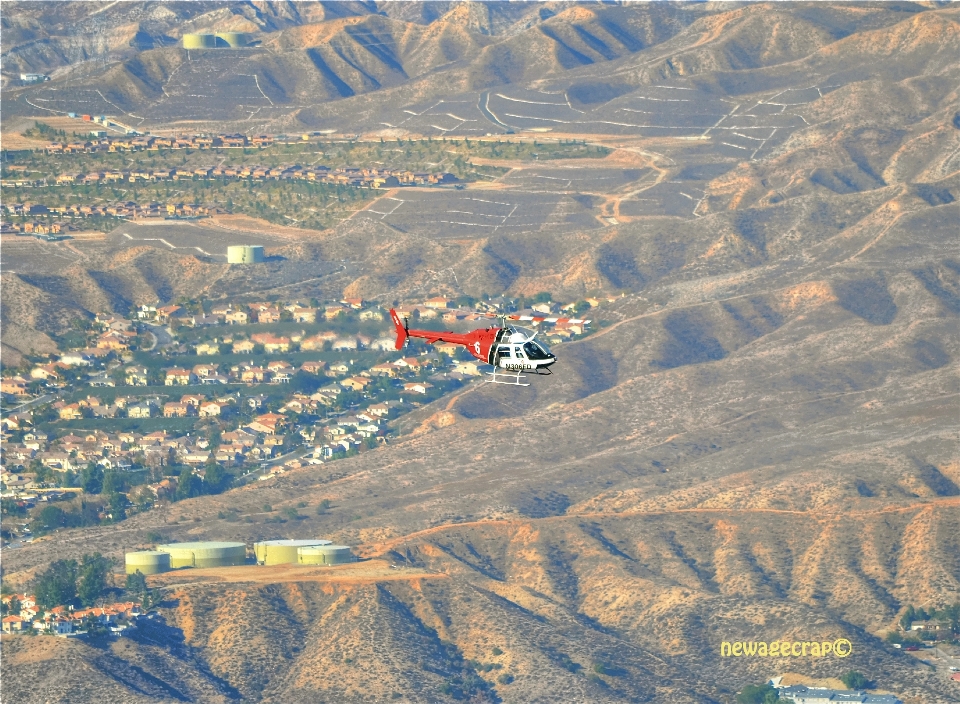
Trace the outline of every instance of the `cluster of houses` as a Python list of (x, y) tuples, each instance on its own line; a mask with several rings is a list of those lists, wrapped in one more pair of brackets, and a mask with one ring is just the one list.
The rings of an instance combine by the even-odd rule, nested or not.
[[(184, 395), (179, 401), (163, 404), (163, 415), (205, 414), (224, 415), (243, 412), (253, 416), (234, 430), (223, 432), (215, 446), (201, 433), (176, 435), (166, 430), (147, 432), (122, 431), (113, 433), (98, 431), (72, 431), (58, 438), (30, 429), (31, 422), (23, 416), (5, 420), (4, 429), (26, 430), (19, 441), (7, 440), (2, 447), (2, 469), (0, 473), (4, 494), (26, 502), (24, 508), (31, 508), (38, 497), (33, 493), (38, 487), (31, 469), (37, 462), (54, 472), (77, 474), (92, 461), (105, 470), (128, 471), (137, 467), (159, 467), (172, 462), (203, 468), (211, 459), (228, 467), (253, 466), (277, 457), (284, 448), (306, 447), (306, 451), (274, 467), (266, 478), (290, 469), (334, 459), (383, 441), (387, 433), (389, 420), (414, 406), (402, 398), (360, 404), (348, 414), (326, 414), (326, 410), (345, 389), (362, 390), (370, 377), (359, 377), (328, 386), (311, 395), (295, 393), (284, 402), (277, 412), (264, 412), (267, 400), (263, 395), (210, 400), (195, 394)], [(147, 486), (158, 499), (170, 498), (176, 490), (176, 477), (167, 477)], [(425, 393), (430, 383), (413, 382), (407, 385), (411, 394)], [(299, 413), (318, 419), (313, 422), (298, 422)], [(92, 397), (86, 401), (95, 406), (100, 404)]]
[[(142, 305), (135, 312), (135, 321), (189, 327), (270, 325), (282, 322), (313, 324), (320, 321), (333, 322), (345, 314), (354, 314), (362, 322), (377, 322), (386, 319), (383, 310), (360, 299), (345, 299), (335, 303), (313, 305), (297, 301), (285, 304), (269, 302), (216, 304), (208, 311), (193, 311), (178, 305), (159, 306)], [(310, 335), (303, 331), (280, 334), (269, 332), (226, 332), (197, 341), (185, 350), (200, 356), (214, 357), (225, 354), (282, 354), (292, 352), (370, 350), (388, 352), (395, 349), (395, 336), (389, 331), (378, 337), (324, 330)], [(278, 360), (264, 364), (242, 363), (229, 366), (213, 363), (201, 363), (188, 368), (174, 366), (164, 369), (156, 377), (143, 365), (130, 365), (122, 370), (122, 378), (128, 386), (288, 383), (298, 371), (338, 378), (351, 372), (348, 364), (308, 361), (297, 366)], [(96, 321), (101, 331), (82, 348), (65, 351), (57, 360), (35, 364), (27, 374), (6, 375), (0, 381), (0, 391), (7, 396), (30, 396), (32, 382), (41, 382), (46, 387), (58, 385), (67, 370), (74, 367), (94, 368), (137, 349), (141, 342), (133, 321), (114, 315), (97, 315)], [(439, 320), (449, 324), (463, 323), (494, 324), (489, 313), (461, 309), (450, 298), (433, 297), (417, 305), (398, 306), (398, 314), (412, 320)], [(583, 323), (561, 321), (544, 331), (543, 338), (550, 345), (585, 334)], [(91, 386), (116, 386), (118, 379), (105, 373), (89, 375), (87, 383)], [(530, 312), (542, 314), (573, 309), (573, 305), (534, 304)], [(467, 376), (480, 375), (479, 367), (472, 361), (456, 362), (455, 372)], [(459, 349), (455, 344), (439, 343), (432, 349), (455, 360)], [(63, 411), (63, 418), (83, 416), (81, 403)], [(373, 376), (396, 376), (396, 368), (372, 368)], [(126, 412), (154, 414), (156, 409), (134, 407)], [(590, 306), (598, 306), (602, 300), (593, 298), (586, 301)]]
[[(305, 134), (298, 137), (289, 137), (285, 135), (258, 135), (250, 137), (244, 134), (201, 134), (169, 136), (134, 134), (135, 129), (124, 135), (110, 135), (104, 130), (92, 129), (89, 134), (95, 140), (76, 141), (67, 143), (54, 141), (43, 148), (48, 153), (86, 153), (100, 151), (116, 152), (170, 149), (184, 149), (197, 150), (219, 148), (262, 148), (271, 146), (276, 143), (283, 144), (306, 141), (318, 134)], [(76, 115), (71, 113), (70, 116), (109, 127), (121, 124), (104, 116)]]
[(306, 167), (298, 164), (271, 167), (255, 165), (143, 168), (80, 172), (66, 172), (51, 178), (30, 179), (26, 175), (4, 180), (2, 185), (18, 187), (29, 186), (118, 184), (189, 180), (226, 180), (241, 179), (261, 182), (273, 180), (296, 180), (362, 188), (387, 188), (405, 186), (422, 186), (452, 184), (459, 180), (449, 172), (416, 172), (403, 169), (379, 168), (355, 168), (349, 167), (332, 169), (322, 165)]
[[(2, 618), (2, 632), (8, 634), (23, 633), (29, 631), (65, 636), (80, 632), (93, 620), (97, 621), (115, 635), (120, 635), (127, 629), (135, 628), (136, 619), (142, 616), (141, 605), (135, 602), (114, 603), (90, 608), (75, 608), (71, 606), (57, 606), (47, 610), (40, 608), (34, 595), (24, 594), (10, 594), (2, 597), (2, 601), (8, 614)], [(19, 613), (9, 613), (11, 606), (19, 604)]]
[(325, 305), (321, 308), (297, 301), (286, 304), (271, 302), (257, 302), (244, 304), (228, 303), (214, 305), (208, 313), (193, 313), (177, 305), (158, 307), (143, 304), (136, 312), (136, 317), (140, 320), (149, 322), (153, 321), (165, 324), (177, 319), (179, 323), (192, 326), (225, 324), (229, 325), (272, 324), (284, 321), (303, 323), (314, 323), (320, 320), (332, 321), (342, 314), (358, 311), (359, 321), (384, 320), (384, 313), (378, 308), (368, 308), (364, 310), (365, 302), (360, 299), (345, 299), (337, 303)]
[[(136, 219), (143, 218), (191, 218), (226, 212), (217, 206), (197, 205), (179, 202), (163, 204), (158, 202), (139, 204), (131, 201), (112, 203), (55, 205), (46, 205), (35, 203), (7, 203), (2, 206), (4, 214), (11, 217), (30, 218), (51, 216), (73, 218), (107, 217)], [(67, 223), (24, 219), (20, 222), (3, 223), (3, 232), (15, 234), (42, 234), (67, 232), (76, 228)]]

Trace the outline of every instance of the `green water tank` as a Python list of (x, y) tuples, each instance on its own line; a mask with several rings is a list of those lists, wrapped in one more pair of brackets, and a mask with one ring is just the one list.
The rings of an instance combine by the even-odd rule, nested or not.
[(331, 545), (301, 547), (298, 551), (299, 564), (306, 565), (331, 565), (342, 564), (357, 561), (349, 546)]
[(316, 539), (302, 539), (300, 540), (279, 540), (263, 541), (255, 543), (254, 548), (258, 564), (268, 565), (287, 564), (298, 564), (298, 552), (300, 548), (306, 547), (330, 545), (332, 541)]
[(219, 46), (225, 45), (232, 48), (238, 48), (246, 46), (248, 42), (248, 38), (246, 34), (238, 32), (219, 32), (215, 35)]
[(133, 574), (138, 571), (145, 575), (157, 574), (171, 570), (171, 557), (168, 553), (157, 551), (140, 551), (125, 554), (125, 566), (126, 574)]
[(191, 542), (187, 543), (176, 543), (158, 546), (157, 551), (169, 553), (171, 568), (192, 567), (199, 568), (244, 565), (246, 560), (246, 544), (237, 542)]
[(215, 48), (217, 44), (217, 39), (216, 35), (210, 34), (183, 34), (183, 47), (186, 49), (192, 49)]

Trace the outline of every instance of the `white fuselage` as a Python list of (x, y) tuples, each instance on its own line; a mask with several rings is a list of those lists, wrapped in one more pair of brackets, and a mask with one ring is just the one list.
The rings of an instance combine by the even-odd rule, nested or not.
[(505, 370), (517, 372), (528, 370), (535, 370), (541, 367), (548, 367), (554, 363), (556, 359), (545, 346), (520, 332), (515, 332), (497, 345), (496, 366)]

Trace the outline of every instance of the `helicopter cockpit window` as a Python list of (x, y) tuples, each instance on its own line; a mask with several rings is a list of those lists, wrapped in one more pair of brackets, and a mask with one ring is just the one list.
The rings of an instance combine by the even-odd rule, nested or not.
[(501, 346), (498, 351), (499, 356), (504, 358), (508, 358), (512, 357), (511, 348), (507, 346)]
[(514, 356), (517, 358), (521, 358), (524, 356), (522, 350), (523, 349), (519, 346), (515, 346), (514, 349)]
[(549, 353), (536, 342), (532, 341), (526, 343), (523, 347), (527, 357), (532, 360), (540, 360), (549, 358)]

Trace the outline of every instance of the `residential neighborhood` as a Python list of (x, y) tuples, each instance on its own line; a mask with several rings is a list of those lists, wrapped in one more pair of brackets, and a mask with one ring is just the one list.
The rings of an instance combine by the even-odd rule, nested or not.
[[(93, 623), (105, 629), (112, 635), (119, 636), (131, 629), (135, 629), (138, 620), (146, 615), (139, 602), (130, 602), (106, 603), (101, 606), (85, 608), (76, 608), (72, 606), (57, 606), (47, 609), (42, 608), (33, 594), (15, 594), (2, 595), (3, 612), (2, 629), (3, 634), (23, 634), (28, 632), (66, 637), (84, 635)], [(17, 613), (12, 613), (13, 608), (17, 608)]]
[[(484, 375), (488, 368), (456, 345), (412, 343), (401, 351), (383, 304), (347, 297), (341, 300), (180, 301), (132, 308), (128, 315), (104, 314), (76, 323), (74, 331), (62, 339), (62, 353), (36, 358), (18, 368), (2, 370), (4, 409), (0, 477), (9, 537), (29, 537), (34, 530), (54, 529), (26, 519), (42, 509), (98, 485), (95, 476), (112, 475), (91, 520), (112, 521), (192, 494), (194, 481), (204, 483), (214, 465), (229, 474), (231, 484), (268, 480), (296, 468), (320, 465), (376, 448), (395, 435), (397, 418)], [(509, 302), (433, 297), (396, 305), (399, 314), (420, 324), (467, 329), (498, 324), (494, 312)], [(512, 301), (537, 314), (585, 310), (603, 303), (599, 298), (559, 305), (542, 294), (537, 301)], [(541, 327), (547, 344), (559, 344), (587, 333), (584, 325), (560, 322)]]

